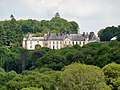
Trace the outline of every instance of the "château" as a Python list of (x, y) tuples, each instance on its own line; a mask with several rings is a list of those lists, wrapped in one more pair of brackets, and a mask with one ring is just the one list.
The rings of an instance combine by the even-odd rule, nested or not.
[(88, 43), (93, 42), (99, 41), (99, 39), (94, 33), (94, 32), (87, 33), (83, 32), (83, 34), (67, 34), (66, 32), (61, 34), (56, 34), (50, 33), (52, 34), (48, 33), (50, 34), (44, 34), (44, 36), (42, 37), (33, 37), (31, 33), (28, 34), (28, 37), (24, 37), (23, 42), (23, 48), (25, 48), (29, 50), (35, 50), (37, 48), (43, 47), (47, 47), (51, 49), (60, 49), (68, 46), (72, 46), (77, 44), (78, 45), (82, 46)]

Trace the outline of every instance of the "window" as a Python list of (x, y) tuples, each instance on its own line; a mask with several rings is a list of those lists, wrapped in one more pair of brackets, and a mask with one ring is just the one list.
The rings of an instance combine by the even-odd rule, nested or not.
[(66, 40), (65, 43), (66, 45)]
[(32, 48), (32, 45), (30, 45), (30, 48)]
[(57, 43), (58, 45), (58, 40)]
[(76, 40), (76, 44), (79, 44), (77, 42)]
[(55, 49), (54, 45), (53, 48), (54, 49)]
[(49, 44), (51, 44), (51, 41), (49, 41)]
[(60, 45), (60, 48), (62, 48), (62, 45)]
[(81, 42), (78, 43), (81, 45)]
[(62, 44), (62, 41), (60, 41), (60, 44)]
[(85, 45), (85, 42), (83, 42), (83, 45)]
[(55, 44), (54, 40), (53, 43), (54, 44)]
[(69, 43), (70, 45), (70, 40)]
[(58, 46), (57, 44), (57, 48), (58, 50)]
[(39, 43), (39, 41), (36, 42)]
[(49, 44), (47, 43), (49, 42), (45, 41), (42, 43), (46, 46)]
[(32, 44), (32, 41), (30, 41), (30, 44)]
[(72, 43), (74, 46), (74, 41)]

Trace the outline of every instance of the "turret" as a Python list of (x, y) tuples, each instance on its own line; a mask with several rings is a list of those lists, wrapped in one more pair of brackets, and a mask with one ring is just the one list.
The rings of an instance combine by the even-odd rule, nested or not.
[(60, 18), (60, 16), (58, 12), (55, 14), (55, 17)]
[(89, 40), (91, 40), (95, 37), (94, 32), (90, 32), (89, 36)]
[(28, 40), (32, 40), (32, 34), (30, 33), (28, 33)]
[(44, 40), (48, 40), (48, 34), (44, 34)]

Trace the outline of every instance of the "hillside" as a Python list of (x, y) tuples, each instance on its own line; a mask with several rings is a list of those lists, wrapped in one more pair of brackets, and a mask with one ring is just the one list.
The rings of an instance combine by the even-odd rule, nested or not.
[(79, 27), (77, 23), (73, 21), (69, 22), (66, 20), (60, 17), (58, 13), (49, 21), (43, 20), (40, 21), (28, 19), (30, 20), (16, 20), (12, 14), (11, 16), (11, 20), (0, 21), (0, 90), (119, 90), (120, 88), (120, 42), (116, 40), (110, 41), (110, 38), (117, 35), (119, 36), (119, 26), (117, 27), (108, 27), (99, 31), (98, 35), (100, 36), (101, 41), (108, 41), (108, 42), (104, 43), (98, 42), (94, 42), (87, 44), (83, 46), (76, 45), (56, 50), (44, 47), (38, 48), (34, 50), (28, 50), (21, 47), (23, 37), (29, 32), (34, 33), (39, 36), (49, 32), (50, 33), (62, 33), (65, 31), (63, 30), (68, 30), (68, 33), (77, 33)]
[(34, 33), (38, 36), (42, 35), (46, 33), (63, 33), (66, 29), (68, 33), (77, 33), (79, 28), (78, 24), (74, 21), (69, 22), (65, 19), (61, 18), (60, 16), (56, 15), (50, 20), (41, 20), (41, 21), (29, 19), (27, 20), (16, 20), (14, 16), (12, 15), (10, 17), (11, 19), (10, 20), (0, 21), (0, 46), (11, 46), (9, 47), (17, 46), (21, 46), (23, 38), (23, 36), (27, 34), (29, 32)]

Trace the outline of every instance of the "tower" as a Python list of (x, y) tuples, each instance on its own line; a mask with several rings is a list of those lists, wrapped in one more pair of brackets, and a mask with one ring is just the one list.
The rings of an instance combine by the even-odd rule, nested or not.
[(55, 14), (55, 17), (60, 18), (60, 16), (58, 12)]
[(28, 33), (28, 40), (32, 40), (32, 34), (30, 33)]

